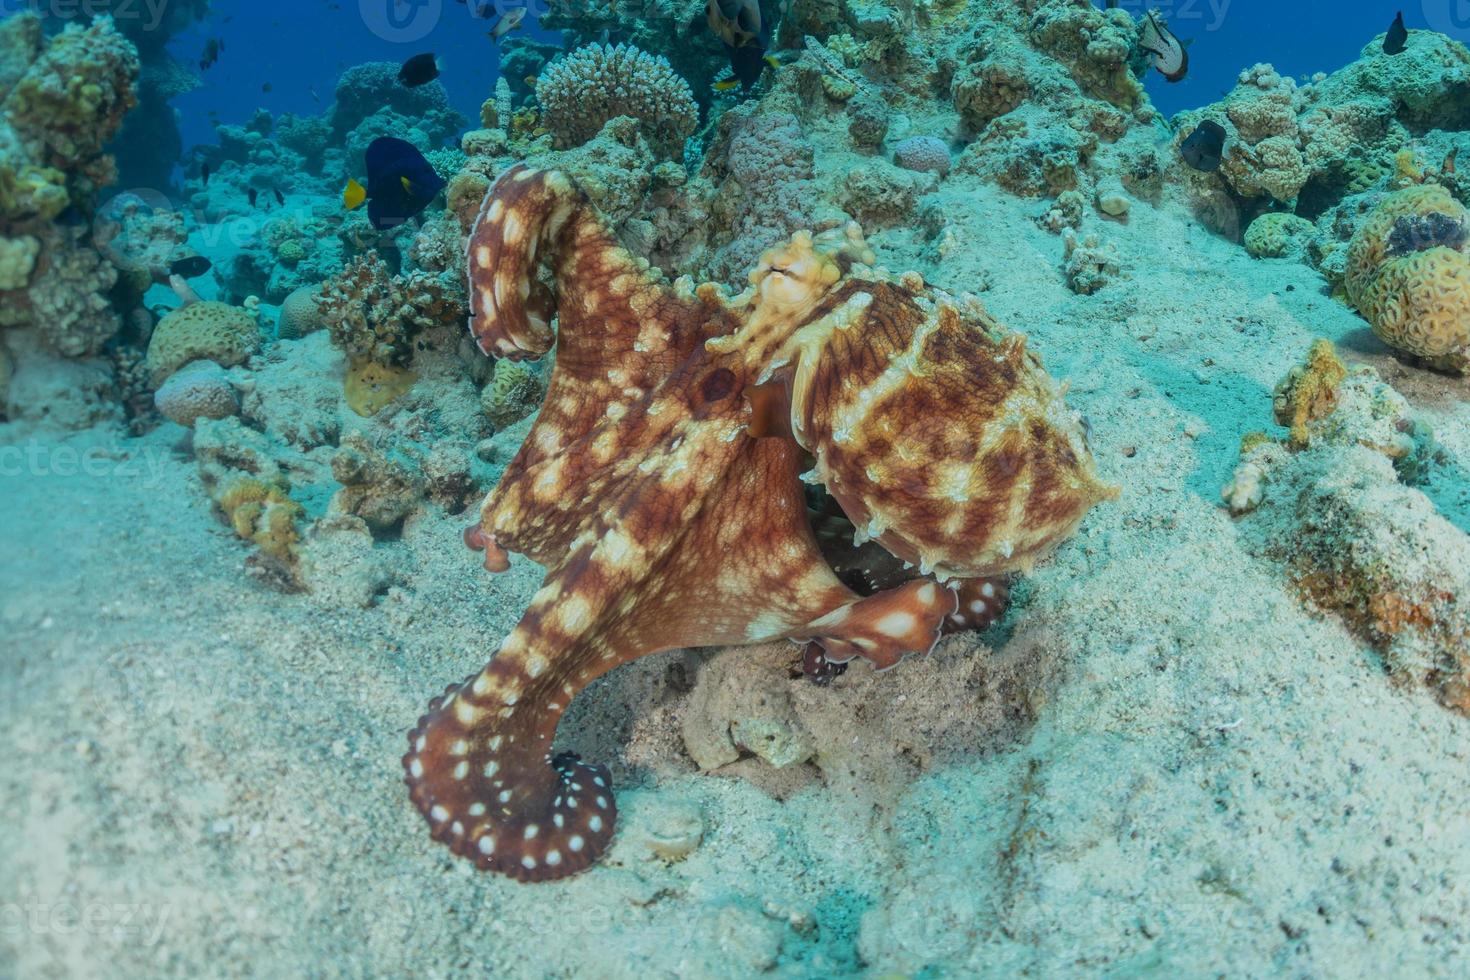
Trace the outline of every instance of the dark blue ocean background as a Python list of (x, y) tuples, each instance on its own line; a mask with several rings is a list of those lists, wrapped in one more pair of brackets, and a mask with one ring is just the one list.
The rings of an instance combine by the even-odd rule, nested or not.
[[(227, 48), (196, 90), (175, 98), (185, 147), (213, 141), (211, 114), (223, 123), (241, 123), (261, 107), (273, 113), (317, 114), (329, 107), (338, 75), (352, 64), (378, 60), (401, 61), (414, 54), (431, 50), (443, 60), (443, 82), (454, 105), (472, 121), (493, 88), (499, 65), (497, 47), (484, 34), (498, 14), (487, 4), (488, 19), (473, 18), (470, 5), (448, 0), (303, 0), (299, 3), (213, 0), (209, 16), (173, 39), (169, 49), (186, 62), (196, 62), (209, 37), (223, 38)], [(1388, 27), (1398, 7), (1378, 3), (1311, 0), (1120, 0), (1118, 5), (1140, 16), (1147, 7), (1163, 12), (1181, 39), (1192, 39), (1189, 77), (1172, 85), (1153, 72), (1145, 80), (1153, 103), (1167, 115), (1216, 101), (1232, 87), (1240, 71), (1258, 62), (1271, 62), (1281, 74), (1301, 79), (1319, 71), (1330, 72), (1355, 59), (1365, 44)], [(1435, 29), (1470, 41), (1470, 0), (1418, 0), (1402, 9), (1407, 27)], [(534, 21), (545, 0), (534, 0), (521, 30), (541, 40), (556, 41), (558, 33), (541, 30)], [(500, 0), (500, 11), (525, 5), (518, 0)], [(635, 9), (637, 0), (616, 0), (627, 9)]]

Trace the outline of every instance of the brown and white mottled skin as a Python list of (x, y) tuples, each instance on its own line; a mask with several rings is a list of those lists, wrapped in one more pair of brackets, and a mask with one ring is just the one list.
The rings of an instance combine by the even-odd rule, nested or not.
[[(755, 643), (783, 638), (816, 643), (833, 662), (862, 656), (881, 669), (932, 647), (945, 623), (960, 625), (979, 593), (961, 579), (1002, 575), (1025, 566), (1072, 531), (1090, 506), (1116, 492), (1095, 479), (1078, 417), (1061, 406), (1059, 390), (1015, 340), (999, 340), (983, 311), (924, 288), (916, 277), (856, 276), (857, 260), (872, 260), (855, 229), (833, 242), (802, 234), (764, 257), (747, 291), (731, 299), (716, 287), (667, 282), (619, 246), (593, 207), (565, 175), (515, 167), (488, 194), (468, 246), (471, 328), (483, 351), (506, 358), (535, 357), (558, 348), (541, 415), (465, 538), (493, 572), (507, 568), (509, 551), (523, 553), (549, 570), (523, 617), (480, 673), (436, 699), (409, 738), (406, 781), (435, 838), (484, 867), (525, 880), (554, 879), (588, 867), (612, 841), (615, 807), (607, 770), (552, 751), (558, 721), (573, 697), (596, 677), (633, 658), (675, 647)], [(867, 596), (848, 588), (822, 555), (806, 505), (801, 471), (812, 456), (820, 478), (868, 536), (923, 570)]]

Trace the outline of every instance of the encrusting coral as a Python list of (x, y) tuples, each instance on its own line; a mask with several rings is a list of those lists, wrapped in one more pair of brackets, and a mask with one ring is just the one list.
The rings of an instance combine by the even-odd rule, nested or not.
[(1470, 212), (1444, 188), (1431, 183), (1402, 189), (1386, 197), (1359, 227), (1348, 246), (1345, 285), (1349, 298), (1369, 322), (1376, 336), (1393, 348), (1422, 359), (1432, 367), (1460, 373), (1470, 370), (1470, 240)]
[[(763, 257), (744, 292), (731, 298), (715, 285), (671, 284), (620, 247), (587, 200), (564, 175), (518, 166), (503, 175), (487, 198), (469, 246), (472, 332), (483, 351), (505, 358), (534, 358), (558, 347), (545, 403), (523, 445), (464, 537), (493, 572), (508, 568), (510, 551), (521, 552), (550, 569), (526, 614), (481, 672), (437, 698), (410, 737), (404, 764), (412, 797), (437, 838), (483, 867), (531, 881), (560, 877), (587, 867), (610, 843), (616, 811), (606, 769), (549, 751), (560, 718), (577, 691), (620, 663), (669, 647), (755, 642), (783, 637), (809, 641), (809, 668), (862, 656), (880, 669), (931, 647), (958, 608), (965, 581), (1026, 568), (1070, 534), (1094, 504), (1117, 494), (1096, 477), (1079, 418), (1018, 335), (1005, 335), (976, 300), (950, 298), (912, 273), (893, 279), (863, 264), (873, 258), (855, 227), (817, 238), (804, 231)], [(813, 537), (800, 470), (805, 452), (816, 461), (804, 479), (823, 485), (856, 529), (856, 544), (872, 541), (913, 568), (872, 595), (857, 594), (839, 580)], [(556, 295), (537, 277), (540, 263), (549, 264)]]
[(1276, 421), (1293, 426), (1285, 443), (1262, 437), (1249, 439), (1233, 480), (1222, 493), (1233, 514), (1240, 515), (1248, 547), (1286, 566), (1300, 592), (1317, 606), (1335, 612), (1382, 653), (1394, 678), (1431, 688), (1445, 704), (1470, 715), (1470, 542), (1414, 484), (1440, 463), (1440, 453), (1425, 425), (1415, 418), (1407, 401), (1367, 367), (1347, 369), (1327, 341), (1316, 341), (1304, 365), (1293, 370), (1277, 387)]
[(650, 144), (669, 156), (679, 157), (685, 140), (694, 132), (699, 114), (687, 81), (677, 75), (665, 59), (625, 44), (613, 45), (591, 44), (549, 64), (539, 77), (535, 91), (542, 110), (542, 124), (553, 134), (560, 148), (574, 147), (593, 139), (610, 119), (623, 115), (638, 119)]

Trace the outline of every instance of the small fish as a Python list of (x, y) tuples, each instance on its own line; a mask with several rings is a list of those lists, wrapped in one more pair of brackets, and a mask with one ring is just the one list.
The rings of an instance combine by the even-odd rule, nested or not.
[(411, 143), (392, 137), (379, 137), (368, 146), (365, 157), (367, 173), (366, 187), (351, 178), (343, 192), (343, 205), (350, 211), (367, 202), (369, 221), (375, 229), (386, 230), (397, 226), (422, 212), (446, 185), (446, 181), (437, 174), (425, 158)]
[(199, 67), (201, 71), (207, 70), (217, 62), (220, 54), (225, 50), (225, 45), (223, 40), (219, 38), (210, 38), (206, 42), (199, 61)]
[(1396, 55), (1405, 50), (1408, 37), (1408, 33), (1404, 23), (1401, 10), (1396, 16), (1385, 36), (1382, 46), (1383, 51), (1389, 55)]
[(440, 69), (433, 53), (421, 53), (410, 58), (403, 63), (397, 77), (399, 82), (407, 87), (416, 87), (427, 83), (438, 77), (440, 73)]
[(1153, 65), (1170, 83), (1184, 79), (1188, 69), (1188, 54), (1186, 48), (1158, 19), (1154, 11), (1148, 10), (1146, 15), (1139, 47), (1153, 55)]
[(211, 169), (209, 164), (206, 162), (201, 165), (201, 179), (204, 186), (208, 185)]
[(261, 91), (264, 93), (270, 93), (272, 90), (272, 85), (269, 81), (262, 84)]
[(285, 203), (285, 199), (281, 192), (277, 189), (273, 189), (273, 193), (278, 205), (284, 206)]
[(250, 188), (247, 193), (247, 198), (250, 206), (256, 206), (258, 193), (256, 189)]
[(505, 35), (517, 29), (522, 23), (525, 17), (527, 7), (518, 7), (510, 10), (503, 14), (493, 25), (490, 31), (486, 32), (486, 36), (496, 43)]
[(1190, 167), (1203, 172), (1213, 172), (1219, 168), (1221, 161), (1226, 132), (1220, 124), (1211, 120), (1204, 120), (1180, 143), (1180, 155)]
[(204, 256), (194, 255), (174, 261), (169, 267), (170, 274), (189, 279), (197, 277), (209, 271), (212, 267), (211, 261)]
[(1456, 173), (1456, 159), (1459, 147), (1455, 146), (1449, 150), (1442, 164), (1441, 169), (1441, 174), (1452, 174)]

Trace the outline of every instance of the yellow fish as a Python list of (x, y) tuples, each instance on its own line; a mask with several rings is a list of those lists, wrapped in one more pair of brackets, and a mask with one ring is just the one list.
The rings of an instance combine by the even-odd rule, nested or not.
[(343, 192), (343, 203), (347, 210), (353, 210), (360, 206), (366, 199), (366, 189), (354, 179), (349, 179), (348, 183)]

